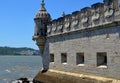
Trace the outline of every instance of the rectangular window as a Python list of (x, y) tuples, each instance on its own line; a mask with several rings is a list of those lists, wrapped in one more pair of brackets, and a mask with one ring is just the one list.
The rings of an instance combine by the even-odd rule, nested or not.
[(80, 65), (84, 64), (84, 53), (77, 53), (76, 56), (76, 65), (79, 65), (82, 64)]
[(67, 53), (61, 53), (61, 63), (67, 63)]
[(108, 66), (107, 65), (107, 53), (105, 52), (98, 52), (97, 55), (97, 66), (102, 67)]
[(54, 54), (50, 54), (50, 62), (54, 62)]

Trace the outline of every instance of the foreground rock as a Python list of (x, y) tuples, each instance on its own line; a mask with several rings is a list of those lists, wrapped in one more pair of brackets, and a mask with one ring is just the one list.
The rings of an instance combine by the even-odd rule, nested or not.
[(19, 78), (19, 79), (9, 82), (12, 83), (43, 83), (41, 82), (35, 81), (34, 79), (28, 78)]

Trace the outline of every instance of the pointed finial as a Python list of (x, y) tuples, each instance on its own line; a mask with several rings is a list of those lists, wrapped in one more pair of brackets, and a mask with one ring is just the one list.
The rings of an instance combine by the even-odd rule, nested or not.
[(42, 3), (41, 4), (43, 8), (45, 4), (44, 1), (45, 0), (42, 0)]
[(63, 18), (65, 16), (65, 12), (63, 12), (62, 14)]
[(41, 7), (41, 11), (44, 10), (46, 10), (44, 6), (45, 6), (44, 0), (42, 0)]

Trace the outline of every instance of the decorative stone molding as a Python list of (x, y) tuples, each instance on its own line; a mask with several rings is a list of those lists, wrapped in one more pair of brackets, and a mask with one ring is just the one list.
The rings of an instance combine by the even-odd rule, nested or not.
[(76, 19), (73, 21), (72, 22), (71, 26), (75, 28), (76, 28), (79, 22), (80, 21)]
[(91, 7), (93, 10), (92, 22), (92, 26), (98, 26), (103, 22), (104, 10), (104, 4), (102, 3), (96, 3), (91, 6)]
[(97, 11), (94, 11), (94, 13), (92, 17), (92, 20), (95, 21), (99, 19), (100, 15)]
[(61, 23), (59, 26), (58, 24), (58, 28), (57, 26), (59, 32), (62, 32), (63, 26)]
[[(104, 3), (96, 3), (94, 4), (90, 7), (86, 7), (80, 10), (81, 11), (76, 11), (71, 14), (65, 15), (64, 16), (64, 17), (59, 18), (55, 20), (52, 20), (51, 23), (51, 29), (48, 29), (47, 34), (49, 34), (49, 36), (54, 35), (62, 34), (67, 33), (74, 31), (80, 30), (88, 28), (93, 28), (97, 26), (102, 26), (106, 24), (110, 23), (114, 21), (120, 21), (120, 9), (119, 11), (120, 7), (119, 8), (120, 4), (120, 0), (104, 0)], [(48, 33), (52, 32), (51, 33), (51, 34)], [(50, 27), (49, 25), (48, 28)]]
[(104, 16), (106, 24), (108, 22), (112, 22), (113, 20), (114, 14), (113, 1), (114, 0), (104, 0), (104, 7), (105, 11)]
[(82, 16), (81, 23), (84, 25), (82, 26), (86, 28), (89, 27), (90, 24), (91, 26), (91, 23), (92, 11), (90, 7), (86, 7), (82, 9), (81, 10)]
[(57, 30), (56, 24), (56, 20), (55, 19), (52, 23), (52, 32), (54, 35)]
[(92, 25), (96, 25), (99, 24), (100, 14), (100, 7), (99, 7), (101, 3), (95, 3), (97, 4), (93, 4), (91, 7), (93, 10), (93, 15), (91, 21), (92, 19), (93, 23)]
[(82, 16), (81, 23), (83, 23), (83, 24), (87, 22), (88, 21), (87, 8), (88, 7), (81, 9), (81, 14)]
[(63, 17), (60, 17), (57, 21), (57, 26), (56, 24), (57, 30), (57, 32), (60, 33), (63, 31), (63, 21), (64, 23)]
[(63, 31), (65, 31), (65, 32), (70, 30), (71, 20), (71, 15), (66, 15), (64, 18), (64, 27)]
[(108, 18), (112, 16), (114, 12), (112, 8), (111, 10), (110, 8), (106, 10), (104, 15), (107, 19)]
[(64, 26), (64, 27), (66, 30), (70, 30), (70, 22), (66, 22)]
[(79, 15), (79, 11), (75, 11), (74, 13), (73, 11), (71, 18), (72, 16), (71, 22), (71, 26), (72, 30), (74, 30), (78, 28), (79, 19), (78, 21)]
[(50, 22), (47, 26), (47, 32), (48, 34), (46, 35), (50, 35), (52, 31), (52, 26)]

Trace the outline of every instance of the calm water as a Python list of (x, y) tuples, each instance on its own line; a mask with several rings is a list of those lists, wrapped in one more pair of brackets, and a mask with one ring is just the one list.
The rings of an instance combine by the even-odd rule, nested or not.
[(11, 80), (14, 80), (22, 77), (33, 78), (34, 78), (34, 77), (38, 72), (39, 71), (41, 66), (42, 66), (41, 59), (41, 57), (39, 56), (0, 56), (0, 83), (10, 83)]

